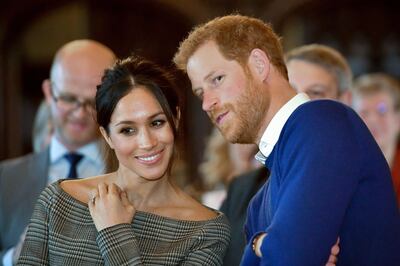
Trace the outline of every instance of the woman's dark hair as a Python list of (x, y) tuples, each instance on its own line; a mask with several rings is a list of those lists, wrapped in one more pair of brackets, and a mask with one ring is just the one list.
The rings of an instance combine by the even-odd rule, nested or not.
[(173, 132), (175, 141), (178, 141), (178, 129), (181, 127), (177, 124), (182, 119), (178, 119), (178, 110), (180, 110), (180, 98), (172, 75), (165, 69), (150, 61), (136, 56), (131, 56), (126, 59), (118, 60), (111, 68), (106, 70), (102, 78), (101, 84), (97, 86), (96, 100), (97, 122), (109, 135), (109, 125), (112, 114), (118, 102), (132, 90), (138, 87), (144, 87), (150, 91), (155, 97), (159, 103)]
[(131, 56), (125, 59), (117, 61), (112, 68), (106, 70), (102, 78), (101, 84), (97, 86), (96, 100), (97, 122), (102, 127), (109, 133), (109, 125), (111, 118), (113, 112), (120, 99), (127, 95), (131, 90), (139, 86), (144, 87), (150, 91), (155, 97), (163, 110), (172, 129), (175, 138), (177, 137), (178, 119), (178, 110), (180, 106), (180, 101), (175, 84), (169, 72), (152, 62), (136, 56)]

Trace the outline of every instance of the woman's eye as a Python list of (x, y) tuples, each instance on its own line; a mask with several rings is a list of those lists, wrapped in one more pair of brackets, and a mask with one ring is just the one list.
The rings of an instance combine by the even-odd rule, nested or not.
[(135, 130), (132, 128), (122, 128), (120, 131), (121, 134), (127, 135), (131, 135), (135, 133)]
[(152, 122), (151, 125), (153, 127), (160, 127), (165, 124), (166, 121), (164, 120), (156, 120)]

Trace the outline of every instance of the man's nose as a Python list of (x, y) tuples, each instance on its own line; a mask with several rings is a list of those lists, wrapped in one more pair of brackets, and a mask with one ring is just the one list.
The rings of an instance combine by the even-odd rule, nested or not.
[(202, 109), (207, 112), (211, 111), (214, 108), (218, 101), (216, 95), (210, 92), (205, 92), (203, 93), (202, 104)]

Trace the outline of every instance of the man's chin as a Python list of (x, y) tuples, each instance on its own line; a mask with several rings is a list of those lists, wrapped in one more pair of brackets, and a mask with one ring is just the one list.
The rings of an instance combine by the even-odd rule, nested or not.
[(231, 143), (236, 144), (234, 143), (238, 143), (238, 138), (237, 134), (234, 133), (236, 132), (231, 132), (227, 130), (224, 131), (220, 129), (221, 134), (223, 135), (224, 139)]
[(231, 143), (236, 144), (254, 144), (254, 141), (252, 137), (244, 132), (240, 132), (242, 133), (235, 132), (236, 134), (233, 133), (231, 134), (224, 135), (224, 138)]
[(81, 147), (86, 145), (96, 140), (96, 138), (88, 136), (84, 136), (80, 135), (81, 136), (70, 136), (68, 139), (69, 144), (75, 147)]

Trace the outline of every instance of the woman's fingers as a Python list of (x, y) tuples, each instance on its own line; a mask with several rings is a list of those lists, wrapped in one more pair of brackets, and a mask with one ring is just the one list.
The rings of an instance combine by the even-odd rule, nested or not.
[(94, 204), (96, 200), (96, 198), (98, 198), (99, 193), (97, 188), (96, 188), (91, 191), (90, 192), (88, 196), (88, 205), (94, 205)]
[(121, 191), (123, 191), (115, 184), (113, 183), (109, 185), (108, 190), (110, 194), (114, 194), (115, 195), (120, 196)]
[(98, 189), (99, 197), (102, 198), (106, 196), (108, 192), (108, 185), (105, 183), (99, 183), (98, 185)]
[(123, 205), (126, 206), (131, 205), (131, 204), (127, 196), (127, 193), (124, 191), (123, 190), (120, 194), (122, 202)]
[(95, 189), (89, 194), (89, 198), (88, 205), (93, 205), (100, 199), (105, 200), (106, 198), (111, 196), (110, 200), (113, 196), (117, 196), (120, 201), (121, 199), (123, 206), (130, 205), (129, 199), (128, 201), (127, 195), (119, 186), (113, 183), (112, 182), (109, 186), (105, 183), (99, 183), (97, 187), (97, 189)]

